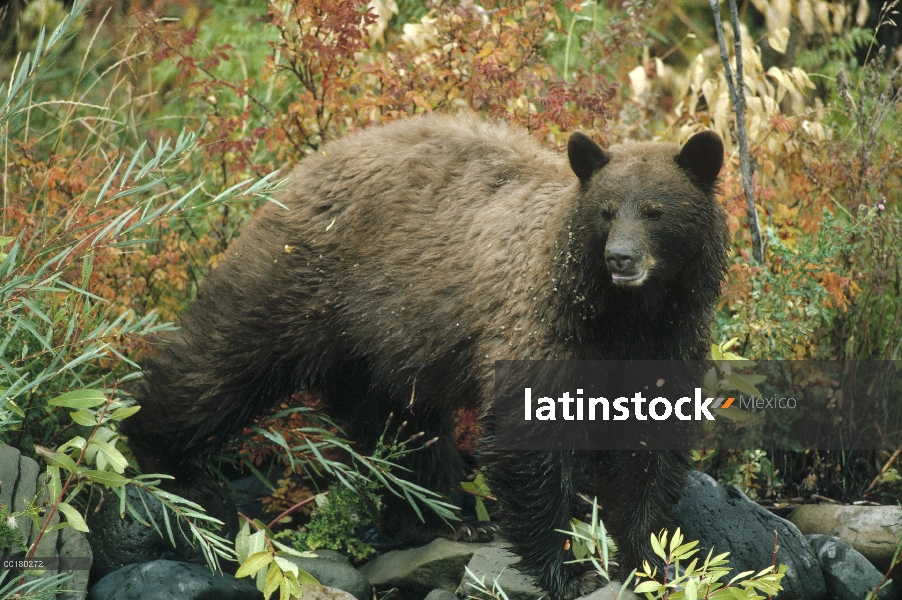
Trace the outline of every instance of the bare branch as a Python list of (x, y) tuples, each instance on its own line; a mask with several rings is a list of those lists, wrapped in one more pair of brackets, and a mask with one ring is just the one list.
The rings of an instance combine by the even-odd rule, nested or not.
[(736, 127), (739, 150), (742, 182), (747, 206), (746, 211), (751, 236), (753, 256), (756, 262), (762, 263), (764, 248), (760, 225), (755, 203), (752, 179), (753, 166), (749, 152), (745, 118), (746, 111), (743, 72), (741, 36), (736, 0), (728, 0), (734, 36), (734, 54), (736, 58), (736, 76), (734, 77), (730, 63), (720, 16), (720, 5), (718, 0), (708, 0), (713, 12), (717, 35), (721, 50), (720, 54), (724, 67), (730, 95), (736, 118)]

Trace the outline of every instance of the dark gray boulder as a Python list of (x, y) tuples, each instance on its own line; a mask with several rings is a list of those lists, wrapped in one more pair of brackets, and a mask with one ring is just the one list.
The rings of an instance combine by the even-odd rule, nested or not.
[(674, 510), (674, 517), (687, 541), (699, 540), (701, 549), (699, 553), (702, 559), (712, 547), (716, 553), (730, 552), (728, 560), (735, 573), (750, 570), (757, 572), (773, 563), (774, 530), (779, 534), (777, 564), (785, 564), (788, 568), (782, 583), (783, 591), (777, 596), (778, 600), (820, 600), (825, 597), (826, 587), (819, 563), (805, 538), (792, 523), (773, 514), (753, 502), (735, 486), (724, 487), (707, 475), (699, 472), (692, 472), (680, 500)]
[(332, 550), (324, 549), (315, 550), (316, 558), (302, 558), (290, 556), (285, 557), (303, 570), (309, 573), (314, 577), (324, 586), (345, 591), (360, 600), (371, 600), (371, 585), (365, 576), (351, 565), (347, 558), (341, 554)]
[[(818, 559), (826, 582), (828, 600), (859, 600), (867, 597), (869, 593), (878, 586), (884, 576), (862, 554), (838, 537), (814, 534), (805, 536), (812, 550)], [(892, 600), (900, 597), (899, 587), (892, 583), (878, 593), (877, 600)]]
[[(69, 573), (70, 577), (62, 585), (55, 597), (61, 600), (84, 600), (88, 587), (88, 576), (92, 561), (92, 552), (84, 533), (70, 528), (52, 531), (51, 528), (59, 523), (59, 513), (55, 512), (51, 518), (46, 531), (38, 543), (33, 556), (48, 559), (61, 559), (50, 568), (46, 569), (42, 577), (50, 577), (60, 573)], [(0, 445), (0, 503), (8, 507), (14, 512), (21, 511), (41, 493), (37, 500), (44, 506), (50, 505), (46, 482), (46, 476), (37, 462), (9, 446)], [(15, 525), (22, 531), (26, 545), (31, 546), (40, 530), (34, 528), (30, 518), (18, 517)], [(4, 556), (24, 557), (26, 548), (3, 549)]]
[(228, 574), (214, 573), (204, 566), (169, 560), (157, 560), (141, 564), (132, 564), (122, 568), (106, 576), (90, 589), (87, 600), (262, 600), (262, 593), (257, 590), (251, 578), (238, 579)]
[(204, 558), (198, 544), (190, 542), (173, 522), (172, 529), (176, 544), (172, 545), (166, 533), (161, 502), (149, 493), (130, 484), (126, 488), (126, 497), (145, 521), (150, 522), (145, 513), (145, 505), (164, 536), (153, 527), (139, 522), (127, 509), (124, 515), (119, 515), (119, 502), (116, 496), (108, 496), (98, 513), (89, 513), (87, 522), (90, 530), (88, 536), (94, 555), (94, 562), (91, 572), (91, 581), (96, 582), (108, 575), (128, 565), (146, 563), (160, 559), (206, 565)]

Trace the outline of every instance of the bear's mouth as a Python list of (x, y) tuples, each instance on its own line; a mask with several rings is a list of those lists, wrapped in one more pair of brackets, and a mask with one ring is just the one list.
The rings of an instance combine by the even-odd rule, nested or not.
[(611, 271), (612, 281), (617, 284), (625, 284), (641, 282), (644, 278), (647, 271), (644, 269), (634, 274), (628, 274), (612, 272)]

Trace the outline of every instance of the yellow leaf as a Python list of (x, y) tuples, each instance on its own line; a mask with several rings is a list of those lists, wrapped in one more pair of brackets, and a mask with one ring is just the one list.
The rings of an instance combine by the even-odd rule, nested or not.
[(277, 564), (274, 562), (270, 564), (267, 574), (263, 594), (264, 599), (268, 599), (279, 587), (282, 582), (283, 576), (282, 572)]
[(235, 574), (236, 578), (251, 576), (255, 574), (261, 569), (269, 564), (273, 561), (273, 555), (268, 551), (262, 551), (251, 555), (241, 566)]
[(769, 43), (772, 49), (781, 54), (786, 52), (787, 47), (790, 36), (790, 31), (788, 27), (783, 27), (774, 31), (769, 34)]
[(648, 89), (648, 79), (646, 71), (643, 66), (638, 66), (631, 70), (628, 75), (631, 83), (632, 97), (635, 98), (641, 97)]
[(813, 34), (815, 30), (814, 15), (812, 4), (810, 0), (799, 0), (797, 4), (797, 10), (799, 19), (806, 34), (809, 35)]
[(475, 58), (482, 59), (490, 55), (495, 50), (495, 45), (493, 41), (488, 41), (483, 47), (481, 51), (477, 54)]

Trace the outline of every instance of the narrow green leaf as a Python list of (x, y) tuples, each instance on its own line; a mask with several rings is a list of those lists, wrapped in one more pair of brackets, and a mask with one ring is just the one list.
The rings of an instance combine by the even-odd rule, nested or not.
[(48, 404), (52, 406), (62, 406), (68, 408), (79, 409), (92, 408), (100, 405), (106, 402), (106, 397), (102, 390), (96, 390), (88, 389), (86, 390), (77, 390), (65, 393), (48, 401)]
[(66, 517), (67, 521), (72, 528), (82, 532), (88, 532), (89, 529), (83, 517), (77, 510), (66, 502), (62, 501), (57, 506), (58, 510)]
[(751, 395), (761, 396), (761, 394), (754, 385), (752, 385), (743, 375), (733, 374), (726, 375), (726, 378), (738, 391)]
[(76, 474), (77, 468), (75, 461), (70, 457), (64, 453), (60, 452), (44, 452), (37, 450), (38, 454), (42, 456), (49, 464), (54, 465), (64, 470), (68, 473)]
[(90, 277), (93, 271), (94, 255), (93, 248), (84, 257), (82, 262), (81, 279), (81, 287), (87, 290), (89, 283)]
[(476, 497), (475, 508), (478, 521), (486, 522), (490, 521), (490, 517), (484, 502), (482, 498)]
[(263, 599), (268, 600), (273, 593), (277, 590), (282, 582), (283, 576), (282, 572), (276, 562), (270, 564), (266, 577), (263, 593)]
[(120, 487), (130, 482), (130, 479), (122, 475), (108, 471), (92, 470), (85, 470), (82, 474), (94, 481), (108, 487)]
[(133, 406), (123, 407), (115, 410), (110, 416), (110, 420), (119, 421), (127, 418), (138, 412), (141, 408), (138, 404)]

